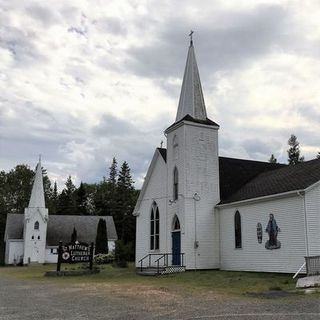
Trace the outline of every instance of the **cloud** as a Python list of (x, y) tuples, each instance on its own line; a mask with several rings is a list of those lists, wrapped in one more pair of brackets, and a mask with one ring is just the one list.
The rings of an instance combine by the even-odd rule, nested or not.
[(282, 1), (240, 1), (226, 0), (213, 2), (204, 0), (199, 3), (186, 0), (183, 6), (176, 0), (168, 2), (114, 1), (101, 3), (97, 1), (56, 1), (54, 6), (36, 1), (21, 2), (12, 0), (0, 3), (1, 20), (0, 35), (0, 147), (1, 151), (0, 168), (8, 170), (18, 163), (27, 163), (33, 168), (40, 152), (51, 177), (61, 184), (70, 173), (77, 181), (96, 182), (106, 175), (113, 157), (118, 159), (119, 165), (126, 160), (130, 165), (136, 185), (140, 188), (155, 148), (164, 140), (163, 131), (174, 122), (188, 46), (188, 30), (195, 29), (194, 42), (209, 117), (220, 124), (220, 155), (267, 160), (272, 152), (285, 163), (288, 136), (292, 133), (296, 133), (306, 159), (314, 157), (319, 148), (319, 111), (320, 107), (318, 77), (320, 73), (319, 52), (319, 5), (306, 2), (303, 6), (294, 1), (284, 5)]

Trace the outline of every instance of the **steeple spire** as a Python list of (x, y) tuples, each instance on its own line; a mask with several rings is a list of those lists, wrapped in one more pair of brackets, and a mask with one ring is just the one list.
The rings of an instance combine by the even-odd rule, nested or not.
[(41, 162), (41, 157), (40, 155), (39, 160), (39, 161), (36, 167), (36, 171), (34, 180), (30, 199), (28, 208), (45, 208), (44, 189), (43, 184), (43, 180)]
[(184, 75), (183, 80), (178, 109), (176, 117), (176, 121), (178, 121), (185, 117), (188, 114), (195, 119), (202, 120), (206, 120), (207, 116), (200, 78), (195, 55), (192, 36), (193, 32), (191, 29), (190, 35), (190, 43)]

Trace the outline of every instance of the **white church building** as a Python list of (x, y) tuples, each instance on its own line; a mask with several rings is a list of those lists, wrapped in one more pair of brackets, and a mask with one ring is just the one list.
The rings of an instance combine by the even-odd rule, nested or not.
[(136, 217), (136, 267), (144, 267), (162, 265), (171, 265), (183, 266), (187, 269), (214, 269), (248, 271), (294, 273), (303, 265), (305, 256), (320, 255), (320, 159), (316, 159), (292, 166), (257, 161), (220, 157), (218, 139), (219, 125), (208, 118), (205, 105), (193, 44), (191, 39), (183, 80), (179, 103), (175, 122), (166, 129), (167, 148), (156, 148), (133, 213)]
[(112, 216), (91, 216), (69, 215), (49, 215), (48, 209), (45, 206), (45, 201), (41, 163), (39, 159), (37, 166), (28, 208), (25, 208), (24, 214), (8, 214), (6, 224), (4, 240), (5, 242), (5, 264), (17, 264), (21, 263), (25, 264), (34, 263), (57, 263), (57, 251), (60, 240), (65, 244), (70, 242), (74, 228), (77, 232), (77, 240), (81, 242), (91, 243), (95, 243), (98, 223), (100, 219), (106, 220), (108, 243), (106, 243), (110, 251), (114, 249), (117, 238), (117, 234)]

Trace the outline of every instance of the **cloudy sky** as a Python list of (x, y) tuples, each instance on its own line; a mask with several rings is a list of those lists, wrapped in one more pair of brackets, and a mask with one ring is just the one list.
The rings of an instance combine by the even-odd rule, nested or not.
[(97, 182), (107, 175), (111, 160), (115, 156), (120, 164), (125, 160), (129, 163), (137, 187), (140, 187), (155, 148), (165, 139), (162, 131), (174, 122), (187, 52), (189, 30), (194, 29), (194, 42), (205, 98), (208, 116), (220, 125), (219, 137), (220, 155), (266, 161), (273, 152), (279, 161), (286, 162), (287, 141), (291, 133), (296, 133), (306, 160), (314, 158), (320, 149), (320, 2), (316, 0), (273, 1), (269, 0), (162, 1), (118, 0), (68, 0), (42, 1), (0, 0), (0, 170), (8, 170), (23, 162), (34, 168), (40, 152), (51, 179), (57, 180), (61, 188), (69, 173), (76, 182)]

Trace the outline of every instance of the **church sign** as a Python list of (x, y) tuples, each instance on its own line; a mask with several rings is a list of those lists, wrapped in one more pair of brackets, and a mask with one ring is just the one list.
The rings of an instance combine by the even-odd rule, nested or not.
[(62, 261), (66, 263), (87, 262), (91, 261), (90, 260), (90, 248), (89, 244), (81, 242), (77, 242), (73, 243), (70, 243), (63, 246), (62, 247)]
[(93, 265), (93, 261), (94, 245), (92, 242), (91, 245), (90, 245), (86, 243), (77, 241), (63, 245), (61, 241), (59, 242), (58, 255), (57, 271), (61, 271), (61, 263), (79, 263), (88, 262), (90, 270), (92, 270)]

